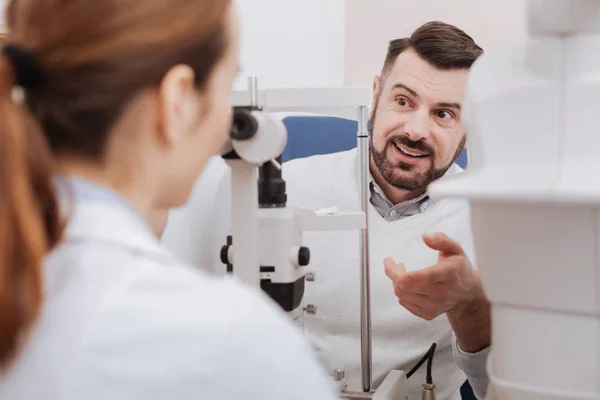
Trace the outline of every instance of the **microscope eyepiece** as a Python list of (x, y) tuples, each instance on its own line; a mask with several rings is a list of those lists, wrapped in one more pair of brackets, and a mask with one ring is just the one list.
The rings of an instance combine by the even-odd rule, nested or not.
[(256, 133), (258, 129), (258, 123), (253, 115), (252, 115), (250, 110), (239, 108), (234, 108), (232, 125), (230, 135), (231, 138), (238, 141), (251, 139)]

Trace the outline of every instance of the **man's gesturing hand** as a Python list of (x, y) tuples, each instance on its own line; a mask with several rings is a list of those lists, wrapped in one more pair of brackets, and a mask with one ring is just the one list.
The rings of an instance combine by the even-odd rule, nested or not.
[(460, 244), (443, 233), (424, 234), (423, 241), (428, 247), (439, 252), (437, 264), (420, 270), (406, 272), (404, 264), (395, 262), (391, 257), (384, 260), (386, 275), (392, 280), (395, 293), (399, 300), (400, 304), (413, 314), (426, 320), (430, 320), (457, 307), (466, 306), (480, 295), (481, 289), (479, 278)]

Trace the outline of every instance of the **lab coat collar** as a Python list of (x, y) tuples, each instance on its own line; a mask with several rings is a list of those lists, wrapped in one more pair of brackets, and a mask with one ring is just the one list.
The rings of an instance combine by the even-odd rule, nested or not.
[(118, 203), (102, 201), (86, 200), (78, 200), (68, 206), (68, 223), (65, 233), (65, 241), (70, 242), (76, 241), (97, 242), (118, 245), (154, 258), (158, 260), (174, 261), (175, 257), (160, 243), (159, 239), (154, 233), (147, 222), (136, 213)]

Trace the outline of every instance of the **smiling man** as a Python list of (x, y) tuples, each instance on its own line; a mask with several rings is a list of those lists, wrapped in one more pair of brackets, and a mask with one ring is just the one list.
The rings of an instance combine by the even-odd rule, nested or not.
[[(461, 119), (461, 110), (469, 69), (483, 51), (466, 33), (453, 26), (439, 22), (430, 22), (420, 27), (410, 37), (391, 41), (381, 74), (373, 82), (373, 104), (371, 116), (369, 233), (372, 301), (373, 375), (375, 388), (392, 368), (410, 370), (433, 343), (437, 344), (433, 365), (433, 377), (438, 399), (460, 399), (459, 389), (466, 375), (477, 393), (482, 397), (487, 387), (485, 364), (490, 343), (489, 305), (485, 298), (477, 273), (470, 261), (473, 257), (468, 204), (464, 201), (431, 199), (427, 194), (427, 185), (443, 176), (462, 172), (455, 162), (466, 145), (466, 131)], [(357, 232), (325, 232), (305, 234), (305, 242), (311, 251), (311, 268), (316, 271), (317, 281), (307, 284), (305, 302), (318, 305), (318, 314), (306, 317), (305, 329), (331, 369), (344, 369), (351, 389), (361, 390), (360, 365), (359, 248)], [(357, 150), (350, 151), (295, 160), (285, 164), (283, 169), (288, 191), (289, 206), (316, 209), (335, 206), (342, 210), (359, 209), (359, 174)], [(424, 367), (409, 379), (410, 398), (419, 398), (425, 378)]]

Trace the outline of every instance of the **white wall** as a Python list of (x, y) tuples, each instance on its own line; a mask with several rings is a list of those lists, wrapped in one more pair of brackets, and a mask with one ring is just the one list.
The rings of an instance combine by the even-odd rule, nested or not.
[(240, 16), (242, 41), (241, 55), (242, 71), (236, 83), (236, 89), (246, 89), (248, 76), (258, 76), (259, 87), (284, 87), (339, 86), (343, 85), (345, 0), (236, 0)]
[(433, 20), (439, 20), (456, 25), (472, 37), (486, 51), (514, 40), (522, 40), (526, 35), (526, 0), (346, 0), (345, 85), (370, 85), (374, 74), (379, 73), (384, 59), (389, 40), (407, 36), (422, 23)]

